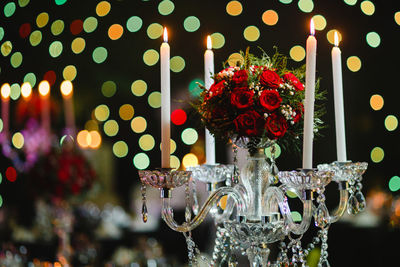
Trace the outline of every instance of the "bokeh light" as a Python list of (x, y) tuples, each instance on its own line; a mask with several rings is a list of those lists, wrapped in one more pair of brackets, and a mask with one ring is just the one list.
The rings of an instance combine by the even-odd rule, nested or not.
[(162, 0), (159, 4), (158, 6), (158, 10), (161, 15), (167, 15), (171, 14), (174, 10), (175, 6), (173, 2), (169, 0)]
[(303, 60), (304, 59), (306, 55), (306, 51), (305, 50), (302, 46), (298, 45), (291, 47), (289, 54), (290, 56), (293, 60), (298, 62)]
[(24, 39), (30, 35), (31, 31), (31, 25), (29, 23), (25, 23), (21, 25), (19, 29), (19, 33), (20, 37)]
[(148, 100), (149, 105), (153, 108), (157, 108), (161, 107), (161, 93), (157, 91), (155, 92), (153, 92), (149, 95)]
[(361, 9), (364, 14), (369, 16), (374, 14), (375, 10), (375, 8), (374, 4), (370, 1), (362, 1), (360, 5)]
[(182, 132), (181, 137), (184, 144), (188, 145), (192, 145), (197, 142), (198, 138), (198, 134), (196, 130), (192, 128), (187, 128)]
[(96, 14), (100, 17), (106, 16), (110, 11), (111, 9), (111, 4), (109, 2), (105, 1), (102, 1), (98, 3), (96, 7)]
[(185, 67), (185, 61), (182, 57), (178, 56), (175, 56), (170, 59), (170, 69), (174, 72), (181, 72)]
[(16, 6), (14, 2), (11, 2), (7, 3), (4, 7), (4, 13), (5, 17), (10, 17), (14, 14), (16, 10)]
[(148, 156), (144, 153), (139, 153), (135, 155), (133, 159), (133, 163), (136, 168), (140, 170), (146, 169), (149, 165), (150, 164), (150, 160)]
[(72, 81), (76, 78), (77, 72), (77, 70), (75, 66), (73, 65), (69, 65), (65, 67), (63, 71), (63, 76), (64, 80), (68, 80)]
[(356, 4), (357, 2), (357, 0), (344, 0), (345, 3), (352, 6)]
[(17, 133), (13, 134), (12, 139), (12, 143), (15, 148), (20, 149), (24, 146), (24, 136), (19, 132), (15, 132)]
[(134, 109), (132, 105), (128, 104), (123, 104), (119, 109), (119, 115), (122, 120), (131, 120), (133, 118), (134, 114)]
[(108, 35), (111, 40), (116, 40), (120, 39), (123, 34), (123, 27), (119, 24), (114, 24), (110, 26), (108, 30)]
[(171, 168), (177, 170), (175, 169), (179, 169), (180, 165), (180, 161), (178, 157), (174, 155), (171, 155), (170, 158), (170, 166)]
[(186, 122), (187, 118), (187, 115), (185, 111), (181, 109), (175, 109), (171, 114), (171, 122), (176, 125), (182, 125)]
[(273, 10), (268, 10), (264, 12), (262, 16), (262, 21), (267, 25), (272, 26), (277, 24), (279, 17), (277, 12)]
[(29, 40), (31, 45), (35, 47), (35, 46), (39, 45), (42, 39), (42, 35), (41, 31), (37, 30), (35, 31), (33, 31), (30, 35)]
[(107, 58), (108, 54), (107, 49), (103, 47), (98, 47), (94, 49), (92, 56), (94, 62), (100, 64), (104, 62)]
[(94, 149), (98, 149), (100, 147), (102, 140), (100, 133), (97, 131), (94, 130), (89, 132), (91, 141), (89, 145), (90, 148)]
[(133, 118), (131, 122), (131, 127), (133, 131), (133, 132), (137, 133), (141, 133), (145, 131), (147, 127), (147, 122), (145, 118), (141, 116), (139, 116), (134, 118)]
[(10, 89), (10, 93), (9, 95), (12, 100), (16, 100), (20, 97), (21, 93), (21, 86), (19, 84), (15, 83), (11, 85)]
[(54, 58), (59, 57), (63, 50), (63, 44), (59, 41), (55, 41), (51, 43), (49, 47), (49, 52), (50, 56)]
[(97, 18), (93, 17), (89, 17), (85, 19), (83, 23), (83, 28), (86, 33), (91, 33), (96, 30), (97, 26), (98, 26), (98, 22)]
[(384, 105), (384, 100), (382, 96), (378, 94), (375, 94), (371, 96), (370, 101), (370, 105), (373, 110), (377, 111), (382, 109)]
[(346, 64), (347, 62), (347, 66), (351, 72), (356, 72), (360, 70), (362, 65), (361, 60), (359, 57), (355, 56), (352, 56), (348, 58)]
[(28, 82), (30, 83), (32, 87), (34, 87), (36, 83), (36, 75), (34, 73), (30, 72), (31, 73), (27, 73), (24, 77), (24, 81), (23, 79), (24, 82)]
[(135, 80), (131, 85), (131, 90), (132, 94), (139, 97), (144, 95), (146, 93), (147, 89), (147, 83), (145, 81), (141, 80)]
[(36, 23), (39, 28), (42, 28), (46, 26), (49, 20), (49, 16), (48, 13), (44, 12), (43, 12), (39, 14), (36, 19)]
[(202, 90), (198, 85), (198, 83), (203, 84), (204, 84), (204, 81), (201, 79), (197, 78), (190, 81), (188, 88), (189, 89), (189, 93), (194, 97), (199, 97), (202, 91)]
[(192, 153), (189, 153), (185, 155), (182, 160), (182, 164), (184, 168), (190, 167), (197, 166), (199, 162), (198, 163), (198, 159), (196, 155)]
[(372, 162), (377, 163), (381, 162), (384, 158), (384, 150), (380, 147), (374, 147), (371, 151), (370, 157), (371, 157)]
[(116, 93), (117, 87), (115, 83), (116, 82), (111, 81), (107, 81), (103, 83), (101, 88), (102, 94), (106, 97), (111, 97)]
[(394, 19), (397, 25), (400, 25), (400, 11), (396, 12), (394, 15)]
[(226, 6), (226, 11), (229, 15), (233, 16), (237, 16), (241, 14), (243, 10), (242, 4), (238, 1), (230, 1)]
[(1, 97), (6, 99), (10, 97), (11, 91), (11, 87), (8, 83), (4, 83), (1, 87), (0, 91), (1, 95)]
[(393, 176), (389, 181), (388, 185), (390, 190), (390, 191), (395, 192), (399, 190), (400, 188), (400, 177), (398, 176)]
[(147, 29), (147, 34), (150, 39), (156, 39), (160, 37), (163, 33), (163, 26), (158, 23), (153, 23), (149, 25)]
[(157, 50), (153, 49), (147, 49), (143, 55), (143, 60), (146, 65), (151, 66), (155, 65), (158, 62), (159, 58), (159, 54)]
[(258, 40), (260, 36), (260, 32), (258, 28), (255, 26), (249, 26), (247, 27), (246, 27), (243, 33), (244, 38), (248, 41), (253, 42)]
[(190, 17), (185, 18), (183, 25), (184, 25), (184, 29), (189, 32), (193, 32), (197, 31), (200, 27), (200, 21), (197, 17), (193, 16), (188, 16)]
[(39, 83), (38, 88), (39, 94), (43, 96), (47, 96), (50, 92), (50, 83), (49, 85), (48, 81), (44, 80)]
[(136, 32), (140, 30), (143, 24), (143, 22), (141, 18), (137, 16), (131, 16), (127, 21), (126, 26), (129, 32)]
[(30, 84), (31, 83), (25, 82), (24, 82), (21, 87), (21, 93), (24, 98), (29, 98), (31, 96), (32, 92), (32, 88)]
[(98, 122), (95, 120), (89, 120), (85, 123), (84, 127), (86, 130), (91, 131), (98, 131), (99, 129)]
[(82, 148), (86, 148), (90, 145), (91, 141), (91, 136), (89, 132), (90, 131), (84, 130), (80, 130), (77, 135), (77, 139), (78, 145)]
[(144, 134), (146, 135), (141, 136), (138, 141), (139, 145), (140, 148), (145, 151), (149, 151), (153, 149), (155, 145), (155, 141), (154, 137), (149, 134)]
[(218, 32), (210, 35), (210, 36), (212, 40), (212, 48), (217, 49), (221, 48), (223, 47), (225, 43), (225, 39), (224, 35)]
[(313, 11), (314, 7), (314, 4), (312, 0), (299, 0), (298, 2), (298, 6), (301, 11), (305, 13), (309, 13)]
[(117, 141), (113, 146), (113, 153), (116, 157), (121, 158), (127, 156), (129, 150), (128, 147), (127, 143), (123, 141)]
[(374, 32), (369, 32), (366, 36), (366, 40), (369, 46), (375, 48), (379, 46), (381, 42), (381, 39), (378, 33)]
[(57, 77), (56, 78), (56, 73), (52, 70), (50, 70), (46, 72), (43, 76), (43, 80), (47, 80), (51, 86), (54, 85), (55, 82)]
[(119, 126), (117, 122), (118, 121), (113, 120), (109, 120), (105, 122), (103, 126), (103, 129), (106, 135), (112, 137), (117, 135), (119, 130)]
[(79, 19), (75, 19), (77, 20), (73, 20), (70, 25), (70, 31), (73, 35), (77, 35), (81, 33), (83, 29), (83, 21)]
[(109, 118), (110, 112), (108, 106), (104, 105), (106, 104), (102, 104), (98, 106), (97, 106), (94, 111), (95, 118), (99, 121), (105, 121)]
[(79, 37), (78, 37), (74, 39), (71, 44), (71, 51), (72, 49), (73, 53), (78, 54), (82, 53), (84, 51), (86, 44), (85, 40), (83, 38)]
[(231, 66), (235, 66), (239, 65), (239, 66), (243, 64), (244, 63), (244, 59), (242, 55), (239, 53), (235, 53), (237, 52), (233, 53), (229, 56), (227, 61), (230, 67)]
[(13, 47), (11, 41), (7, 41), (3, 43), (0, 48), (1, 52), (4, 57), (8, 56), (11, 52)]
[(398, 120), (396, 116), (392, 115), (388, 115), (385, 119), (384, 123), (385, 127), (388, 131), (392, 131), (396, 130), (396, 129), (398, 126)]
[(327, 39), (330, 44), (334, 45), (334, 35), (336, 31), (337, 33), (339, 38), (339, 42), (343, 41), (342, 40), (342, 36), (340, 32), (341, 31), (335, 30), (337, 29), (333, 29), (328, 31), (326, 37), (327, 35)]
[(64, 80), (61, 84), (60, 86), (60, 90), (63, 96), (66, 97), (71, 97), (73, 92), (73, 86), (72, 82), (68, 80)]
[(66, 3), (68, 1), (66, 0), (55, 0), (56, 5), (62, 5)]
[(30, 1), (31, 0), (18, 0), (18, 3), (20, 7), (24, 7), (28, 5)]
[(294, 222), (301, 222), (302, 220), (302, 215), (297, 211), (291, 211), (291, 215)]
[(264, 149), (264, 151), (265, 155), (269, 158), (272, 158), (272, 149), (274, 146), (275, 151), (274, 155), (276, 160), (281, 154), (281, 147), (277, 144), (275, 143), (274, 145)]
[(64, 22), (61, 20), (57, 20), (53, 22), (51, 26), (51, 31), (54, 36), (58, 36), (59, 35), (63, 32), (64, 28)]
[(15, 52), (10, 58), (10, 63), (12, 67), (17, 68), (22, 64), (23, 58), (22, 53), (20, 52)]
[(316, 15), (314, 16), (313, 17), (314, 22), (315, 26), (315, 29), (320, 31), (324, 30), (327, 24), (327, 22), (324, 16), (320, 15)]
[(6, 179), (10, 181), (11, 182), (15, 182), (17, 178), (17, 173), (14, 167), (11, 166), (7, 168), (5, 173)]

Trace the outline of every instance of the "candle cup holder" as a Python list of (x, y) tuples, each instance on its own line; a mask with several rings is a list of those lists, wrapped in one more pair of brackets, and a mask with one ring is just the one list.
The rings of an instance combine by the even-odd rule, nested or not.
[(199, 181), (209, 184), (207, 183), (215, 184), (223, 182), (232, 178), (234, 173), (234, 167), (236, 167), (232, 164), (218, 164), (214, 165), (209, 164), (205, 164), (201, 165), (192, 167), (189, 167), (186, 169), (192, 172), (192, 177), (198, 181)]
[(332, 180), (336, 182), (350, 182), (351, 180), (356, 181), (354, 180), (360, 179), (366, 170), (368, 165), (368, 163), (364, 162), (353, 162), (349, 161), (345, 162), (340, 162), (336, 161), (328, 164), (321, 164), (317, 166), (318, 170), (321, 171), (330, 171), (334, 173)]
[(174, 170), (171, 168), (158, 168), (154, 170), (139, 170), (139, 176), (142, 183), (149, 186), (160, 189), (171, 189), (179, 187), (183, 185), (189, 181), (191, 175), (191, 171), (182, 171)]
[(288, 188), (292, 188), (299, 191), (310, 190), (316, 190), (324, 187), (330, 183), (334, 174), (332, 171), (325, 171), (314, 169), (297, 169), (299, 170), (287, 171), (282, 171), (278, 173), (278, 177), (281, 183)]

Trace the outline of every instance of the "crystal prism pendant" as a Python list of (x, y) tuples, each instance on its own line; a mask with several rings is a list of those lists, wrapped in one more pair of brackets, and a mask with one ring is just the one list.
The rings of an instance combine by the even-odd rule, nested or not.
[(329, 260), (321, 260), (323, 261), (319, 263), (318, 266), (319, 267), (330, 267), (330, 265), (328, 261)]
[(366, 201), (364, 196), (362, 192), (360, 191), (358, 191), (355, 195), (356, 200), (357, 198), (358, 204), (358, 211), (360, 212), (364, 211), (364, 210), (366, 206)]
[(144, 223), (146, 223), (148, 218), (148, 212), (146, 202), (143, 202), (142, 207), (142, 219)]
[(320, 203), (315, 212), (315, 224), (317, 227), (324, 228), (329, 224), (329, 212), (325, 204), (324, 203)]
[(356, 197), (353, 194), (349, 197), (348, 202), (348, 206), (347, 210), (349, 214), (355, 215), (356, 214), (360, 211), (359, 204), (359, 203)]

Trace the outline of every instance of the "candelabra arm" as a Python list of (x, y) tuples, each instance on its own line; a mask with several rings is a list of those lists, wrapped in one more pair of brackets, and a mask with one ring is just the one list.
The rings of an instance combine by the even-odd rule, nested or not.
[[(222, 223), (229, 220), (236, 205), (235, 205), (237, 201), (232, 196), (228, 194), (227, 199), (227, 203), (225, 208), (222, 213), (215, 213), (212, 215), (214, 219), (216, 224)], [(247, 196), (246, 191), (243, 185), (239, 184), (235, 186), (235, 190), (243, 197), (245, 197)]]
[(330, 217), (330, 223), (333, 223), (338, 221), (342, 216), (346, 209), (349, 196), (347, 188), (348, 187), (348, 183), (343, 181), (339, 181), (341, 182), (338, 182), (340, 195), (340, 200), (338, 208), (336, 209)]
[(219, 201), (222, 196), (227, 195), (231, 197), (235, 202), (237, 210), (238, 215), (243, 215), (246, 208), (246, 203), (244, 198), (236, 188), (228, 187), (221, 187), (212, 193), (208, 198), (197, 215), (191, 220), (180, 225), (174, 220), (173, 215), (173, 210), (170, 204), (170, 194), (162, 198), (162, 217), (168, 226), (175, 231), (180, 232), (186, 232), (191, 231), (200, 225), (204, 220), (212, 207)]
[(306, 232), (310, 224), (312, 216), (312, 210), (313, 206), (312, 201), (312, 190), (304, 190), (302, 198), (303, 206), (303, 213), (302, 220), (300, 224), (294, 222), (292, 217), (290, 208), (287, 199), (284, 194), (285, 190), (284, 187), (270, 187), (266, 189), (264, 196), (264, 207), (267, 207), (266, 215), (270, 215), (271, 213), (275, 212), (273, 206), (270, 205), (276, 202), (275, 206), (279, 206), (279, 210), (283, 217), (288, 230), (289, 231), (297, 235), (301, 235)]

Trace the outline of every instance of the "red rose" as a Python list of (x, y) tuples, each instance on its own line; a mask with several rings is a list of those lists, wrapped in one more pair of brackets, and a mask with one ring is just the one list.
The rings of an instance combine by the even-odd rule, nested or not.
[(299, 122), (301, 118), (304, 113), (304, 107), (302, 103), (299, 103), (298, 107), (299, 108), (295, 109), (296, 114), (293, 119), (294, 124), (295, 123)]
[(232, 78), (232, 81), (236, 84), (240, 86), (245, 85), (246, 85), (247, 80), (248, 78), (248, 74), (246, 70), (239, 70), (235, 72)]
[(263, 126), (263, 119), (260, 114), (253, 110), (249, 110), (239, 115), (234, 119), (234, 123), (237, 131), (239, 135), (244, 136), (256, 136), (260, 134), (261, 134)]
[(242, 89), (242, 88), (232, 92), (231, 97), (231, 104), (236, 107), (240, 109), (248, 108), (249, 107), (253, 105), (253, 100), (254, 92), (246, 89)]
[(218, 83), (213, 83), (210, 88), (207, 92), (205, 96), (205, 100), (207, 100), (215, 96), (221, 95), (225, 87), (224, 82), (225, 81), (221, 81)]
[(263, 86), (274, 89), (278, 88), (281, 83), (281, 79), (277, 73), (271, 70), (265, 70), (261, 75), (260, 80), (260, 84)]
[(304, 90), (304, 86), (297, 77), (293, 74), (289, 72), (284, 75), (283, 76), (283, 80), (284, 78), (285, 82), (289, 82), (290, 83), (295, 87), (296, 91), (302, 91)]
[(279, 94), (276, 90), (263, 90), (259, 98), (260, 103), (267, 111), (271, 112), (277, 109), (282, 101), (282, 99)]
[(288, 125), (286, 119), (280, 114), (275, 112), (268, 116), (266, 121), (265, 128), (267, 130), (268, 136), (271, 139), (276, 139), (280, 138), (284, 136), (288, 127)]

